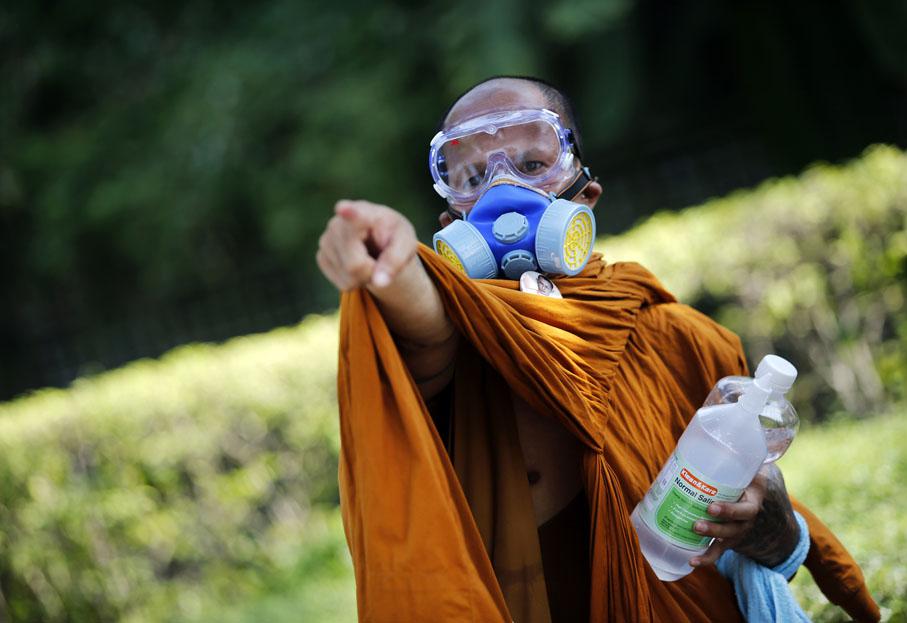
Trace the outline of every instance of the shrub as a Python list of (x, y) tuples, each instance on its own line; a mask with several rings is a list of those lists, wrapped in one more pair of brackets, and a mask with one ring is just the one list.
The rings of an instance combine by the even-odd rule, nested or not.
[[(336, 523), (338, 441), (335, 394), (337, 348), (336, 317), (310, 317), (298, 326), (232, 340), (220, 346), (196, 345), (179, 348), (157, 361), (141, 361), (95, 377), (82, 379), (66, 390), (46, 390), (0, 407), (0, 620), (74, 621), (79, 620), (167, 621), (203, 617), (213, 602), (251, 598), (304, 573), (313, 562), (343, 558)], [(741, 334), (752, 358), (771, 351), (790, 357), (803, 373), (793, 400), (808, 416), (842, 409), (856, 417), (875, 410), (889, 397), (903, 398), (907, 387), (907, 319), (899, 312), (904, 299), (907, 250), (907, 155), (881, 146), (845, 167), (818, 166), (796, 179), (782, 179), (676, 214), (659, 215), (620, 237), (602, 241), (607, 259), (640, 259), (684, 301), (695, 304)], [(886, 599), (902, 594), (903, 578), (881, 563)], [(889, 602), (894, 611), (903, 611), (903, 599)], [(806, 490), (822, 491), (807, 481)]]
[(0, 619), (56, 621), (93, 620), (169, 620), (198, 611), (207, 599), (236, 597), (259, 588), (268, 575), (295, 564), (312, 539), (322, 540), (320, 509), (337, 506), (336, 469), (339, 444), (335, 420), (336, 319), (311, 317), (299, 326), (233, 340), (221, 346), (195, 345), (177, 349), (158, 361), (141, 361), (97, 377), (81, 380), (68, 390), (50, 390), (0, 407), (0, 584), (8, 613)]
[(741, 335), (752, 363), (771, 351), (787, 357), (802, 371), (792, 398), (804, 416), (819, 418), (841, 411), (856, 417), (878, 411), (887, 401), (904, 397), (907, 392), (907, 318), (901, 313), (907, 293), (907, 155), (891, 147), (873, 147), (861, 158), (843, 167), (823, 165), (813, 167), (798, 178), (772, 180), (751, 191), (742, 191), (681, 212), (659, 214), (626, 234), (600, 242), (607, 260), (637, 260), (650, 269), (683, 301), (696, 306)]

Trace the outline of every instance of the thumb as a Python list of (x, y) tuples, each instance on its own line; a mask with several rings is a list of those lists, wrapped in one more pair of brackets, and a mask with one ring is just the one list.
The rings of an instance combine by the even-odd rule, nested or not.
[(412, 259), (416, 254), (416, 239), (410, 225), (406, 223), (398, 228), (390, 238), (378, 257), (373, 276), (372, 282), (376, 287), (383, 288), (390, 284)]
[(388, 213), (387, 218), (378, 219), (372, 232), (375, 244), (379, 252), (372, 283), (377, 287), (382, 288), (390, 284), (416, 254), (417, 242), (414, 228), (411, 223), (400, 215), (395, 213)]

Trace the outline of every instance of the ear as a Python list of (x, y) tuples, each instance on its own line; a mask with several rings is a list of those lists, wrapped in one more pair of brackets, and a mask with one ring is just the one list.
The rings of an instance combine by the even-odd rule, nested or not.
[(600, 183), (594, 180), (589, 183), (579, 195), (572, 199), (573, 202), (583, 204), (589, 206), (590, 208), (594, 208), (600, 197), (602, 195), (603, 189)]
[(446, 227), (452, 223), (454, 218), (450, 215), (446, 210), (439, 215), (438, 220), (442, 228)]

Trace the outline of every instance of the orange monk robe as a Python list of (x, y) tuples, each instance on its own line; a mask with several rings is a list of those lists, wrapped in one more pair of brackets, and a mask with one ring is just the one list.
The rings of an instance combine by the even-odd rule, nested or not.
[[(447, 313), (463, 338), (454, 379), (451, 458), (372, 298), (364, 289), (342, 295), (338, 388), (341, 432), (340, 489), (345, 531), (354, 563), (360, 621), (452, 621), (546, 623), (549, 618), (534, 514), (511, 406), (511, 391), (540, 413), (557, 419), (586, 447), (582, 469), (590, 512), (591, 621), (740, 621), (731, 586), (713, 567), (698, 569), (680, 581), (664, 584), (654, 576), (642, 555), (629, 517), (714, 382), (725, 375), (745, 373), (746, 367), (738, 337), (687, 306), (679, 305), (652, 275), (636, 264), (606, 265), (595, 255), (581, 275), (556, 281), (564, 300), (523, 293), (513, 280), (468, 280), (425, 246), (419, 256), (440, 291)], [(877, 621), (880, 614), (864, 583), (859, 567), (824, 525), (796, 502), (809, 524), (812, 542), (807, 566), (825, 594), (858, 621)]]

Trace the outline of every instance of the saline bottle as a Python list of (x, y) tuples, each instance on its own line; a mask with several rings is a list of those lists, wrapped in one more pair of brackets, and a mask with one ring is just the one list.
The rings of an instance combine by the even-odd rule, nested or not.
[(712, 538), (693, 531), (693, 523), (701, 519), (716, 521), (706, 510), (711, 502), (737, 502), (767, 457), (767, 446), (759, 418), (772, 392), (766, 375), (747, 384), (736, 402), (702, 407), (694, 415), (665, 464), (642, 501), (634, 509), (631, 519), (636, 529), (643, 554), (659, 579), (669, 581), (680, 579), (694, 570), (687, 561), (707, 550)]

